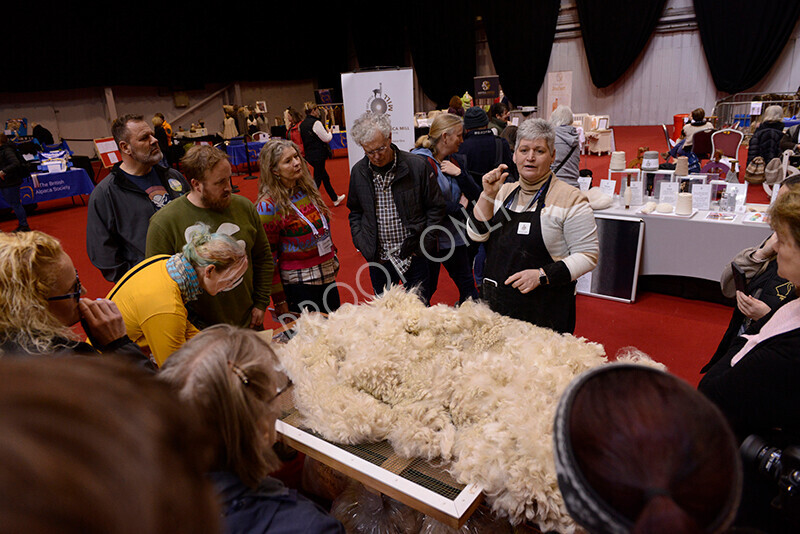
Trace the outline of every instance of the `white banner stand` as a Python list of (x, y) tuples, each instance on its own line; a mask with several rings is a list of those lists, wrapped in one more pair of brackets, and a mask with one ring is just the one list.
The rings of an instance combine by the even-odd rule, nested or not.
[(342, 73), (341, 77), (346, 126), (348, 135), (348, 156), (350, 168), (364, 156), (363, 150), (350, 136), (353, 124), (364, 112), (384, 113), (389, 116), (393, 129), (392, 142), (403, 150), (410, 151), (414, 146), (415, 141), (414, 128), (413, 73), (411, 68), (390, 69), (353, 73)]

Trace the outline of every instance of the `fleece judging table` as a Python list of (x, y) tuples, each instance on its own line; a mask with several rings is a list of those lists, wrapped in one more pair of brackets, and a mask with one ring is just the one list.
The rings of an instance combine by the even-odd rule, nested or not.
[[(23, 204), (30, 204), (57, 199), (91, 194), (94, 186), (86, 171), (81, 168), (74, 168), (64, 172), (39, 173), (22, 181), (20, 189), (20, 195)], [(11, 207), (0, 197), (0, 208), (7, 208)]]
[(768, 224), (741, 222), (745, 214), (737, 213), (732, 221), (708, 220), (709, 211), (698, 211), (691, 217), (640, 213), (641, 206), (632, 206), (629, 210), (616, 205), (608, 209), (595, 211), (596, 215), (640, 218), (644, 223), (644, 236), (639, 275), (668, 275), (690, 277), (718, 281), (723, 269), (742, 249), (757, 245), (772, 233)]
[[(360, 482), (370, 489), (384, 494), (455, 529), (459, 529), (466, 522), (482, 501), (482, 488), (474, 484), (467, 485), (459, 484), (446, 472), (446, 465), (437, 465), (418, 458), (404, 458), (398, 455), (387, 441), (355, 445), (337, 444), (327, 440), (302, 425), (302, 417), (293, 404), (291, 395), (284, 395), (280, 397), (281, 413), (275, 425), (280, 440), (295, 449), (343, 474)], [(294, 323), (290, 324), (277, 330), (277, 334), (272, 338), (274, 342), (285, 342)]]

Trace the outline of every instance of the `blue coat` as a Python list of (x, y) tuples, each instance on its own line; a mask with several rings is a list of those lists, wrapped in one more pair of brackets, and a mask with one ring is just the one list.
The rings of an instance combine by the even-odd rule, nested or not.
[(266, 478), (256, 490), (252, 489), (245, 485), (235, 474), (228, 472), (213, 472), (208, 475), (215, 487), (220, 498), (227, 534), (258, 534), (262, 533), (277, 534), (344, 534), (344, 529), (340, 522), (328, 514), (320, 507), (291, 489), (286, 488), (278, 479)]

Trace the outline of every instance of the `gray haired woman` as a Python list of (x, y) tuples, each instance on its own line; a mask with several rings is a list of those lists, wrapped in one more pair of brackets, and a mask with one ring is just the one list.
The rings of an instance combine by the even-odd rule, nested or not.
[(561, 332), (573, 333), (575, 325), (575, 295), (576, 279), (596, 267), (599, 250), (597, 232), (593, 212), (582, 192), (553, 177), (551, 166), (555, 156), (555, 133), (553, 125), (543, 119), (528, 119), (518, 128), (514, 159), (520, 178), (518, 183), (504, 183), (508, 173), (504, 164), (482, 176), (483, 190), (468, 223), (468, 235), (474, 241), (486, 243), (487, 256), (482, 289), (483, 297), (494, 311)]
[(573, 125), (573, 113), (569, 107), (561, 105), (554, 110), (550, 120), (555, 128), (555, 157), (553, 163), (553, 170), (557, 178), (573, 186), (578, 187), (580, 156), (579, 136), (577, 130)]

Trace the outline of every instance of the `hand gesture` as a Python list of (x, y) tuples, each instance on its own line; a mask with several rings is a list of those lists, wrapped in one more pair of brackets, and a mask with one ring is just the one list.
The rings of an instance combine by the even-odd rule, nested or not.
[(760, 319), (770, 312), (770, 308), (767, 304), (760, 300), (747, 295), (737, 290), (736, 295), (737, 305), (740, 311), (747, 317), (752, 320), (758, 320)]
[(84, 320), (84, 328), (90, 330), (86, 332), (87, 336), (99, 343), (103, 347), (95, 347), (100, 349), (127, 334), (125, 323), (123, 318), (115, 303), (112, 300), (102, 299), (93, 300), (84, 298), (79, 301), (79, 310), (81, 315)]
[(509, 174), (506, 170), (508, 165), (502, 164), (485, 174), (482, 178), (483, 192), (490, 198), (495, 198), (501, 186), (502, 186)]
[(507, 278), (504, 285), (511, 285), (522, 293), (525, 294), (535, 289), (540, 285), (539, 280), (540, 274), (539, 269), (527, 269), (516, 273)]
[(441, 168), (443, 173), (454, 177), (458, 176), (463, 172), (460, 168), (449, 160), (444, 160), (441, 164)]

